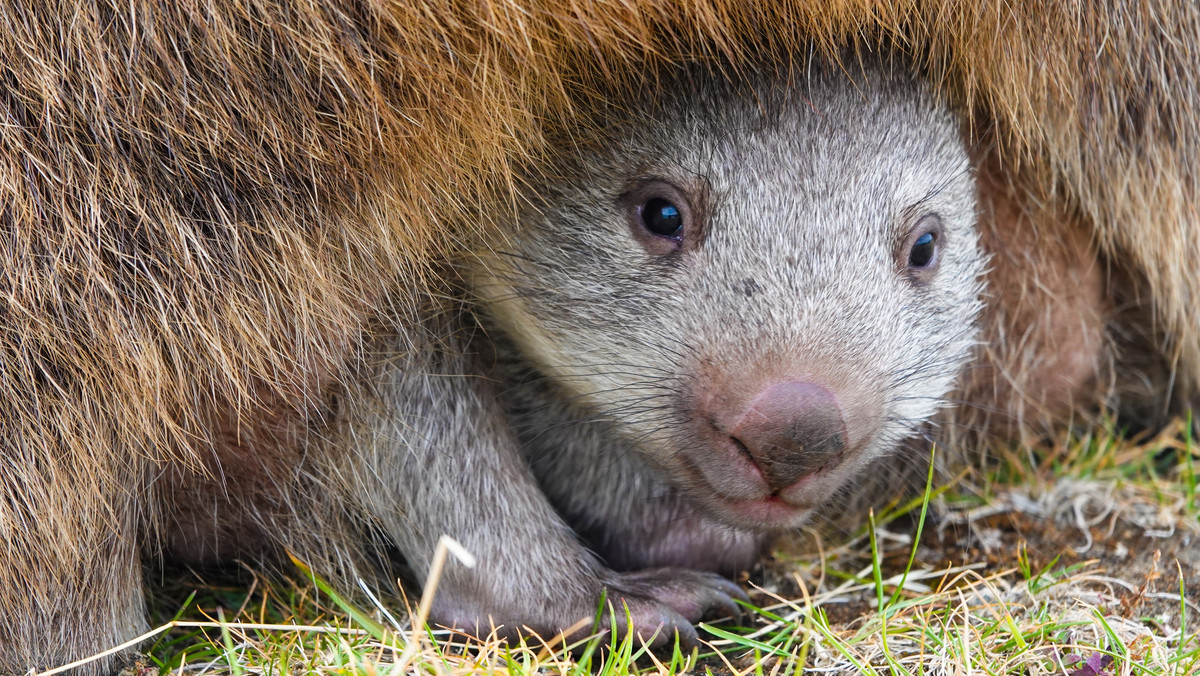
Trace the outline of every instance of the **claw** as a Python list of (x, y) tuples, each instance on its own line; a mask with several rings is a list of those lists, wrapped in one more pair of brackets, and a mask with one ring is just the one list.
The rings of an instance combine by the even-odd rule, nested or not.
[[(612, 596), (623, 600), (628, 607), (636, 633), (654, 647), (662, 647), (668, 644), (672, 632), (677, 635), (681, 649), (689, 650), (699, 645), (699, 638), (693, 624), (705, 617), (730, 617), (740, 623), (743, 615), (737, 600), (748, 601), (746, 593), (732, 581), (715, 574), (689, 570), (671, 569), (654, 569), (617, 575), (609, 584)], [(646, 631), (650, 627), (654, 627), (655, 631)]]

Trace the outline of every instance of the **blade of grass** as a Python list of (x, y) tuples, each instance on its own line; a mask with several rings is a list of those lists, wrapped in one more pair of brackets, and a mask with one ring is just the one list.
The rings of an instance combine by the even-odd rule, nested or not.
[(936, 444), (932, 444), (930, 449), (929, 466), (927, 473), (927, 479), (923, 495), (920, 514), (917, 524), (917, 528), (908, 559), (899, 584), (895, 589), (887, 604), (889, 606), (894, 604), (904, 588), (916, 556), (923, 532), (931, 496), (936, 454)]

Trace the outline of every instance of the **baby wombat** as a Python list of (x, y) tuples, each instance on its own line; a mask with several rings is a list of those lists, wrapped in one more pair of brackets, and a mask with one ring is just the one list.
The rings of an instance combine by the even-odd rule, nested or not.
[(975, 342), (983, 262), (975, 230), (975, 185), (956, 119), (911, 75), (892, 65), (838, 66), (816, 61), (796, 71), (774, 70), (727, 83), (727, 76), (700, 66), (659, 79), (654, 96), (612, 103), (586, 120), (588, 140), (570, 139), (528, 178), (530, 200), (507, 241), (487, 244), (461, 266), (468, 309), (446, 308), (418, 332), (407, 324), (399, 341), (405, 356), (383, 368), (381, 406), (353, 426), (356, 443), (370, 445), (355, 480), (394, 486), (393, 492), (368, 491), (368, 509), (422, 579), (441, 533), (453, 535), (480, 559), (476, 569), (452, 566), (441, 580), (433, 620), (482, 631), (492, 623), (552, 633), (594, 614), (600, 596), (628, 605), (639, 634), (694, 636), (691, 624), (709, 610), (728, 609), (738, 589), (722, 577), (750, 567), (772, 534), (799, 526), (877, 460), (917, 433), (944, 402)]

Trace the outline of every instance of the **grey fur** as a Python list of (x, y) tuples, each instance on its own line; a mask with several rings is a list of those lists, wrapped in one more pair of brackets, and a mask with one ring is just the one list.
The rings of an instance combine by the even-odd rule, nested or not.
[[(480, 630), (492, 623), (552, 633), (594, 613), (600, 594), (627, 603), (644, 636), (662, 627), (691, 637), (691, 624), (710, 609), (728, 608), (736, 590), (711, 573), (730, 574), (751, 566), (773, 532), (799, 524), (870, 463), (916, 433), (943, 404), (975, 340), (983, 259), (976, 242), (974, 183), (954, 116), (910, 76), (875, 64), (852, 77), (819, 61), (794, 77), (776, 72), (737, 86), (700, 67), (664, 81), (663, 93), (588, 120), (598, 144), (567, 149), (529, 180), (533, 200), (510, 241), (462, 263), (467, 301), (429, 301), (439, 307), (376, 348), (405, 356), (380, 367), (374, 408), (350, 415), (353, 452), (338, 454), (348, 465), (333, 470), (422, 580), (438, 536), (450, 533), (480, 558), (477, 570), (452, 566), (441, 583), (434, 620)], [(801, 377), (818, 379), (870, 412), (865, 443), (795, 496), (803, 507), (783, 521), (760, 522), (727, 506), (742, 489), (712, 483), (723, 457), (696, 434), (695, 401), (739, 380)], [(704, 234), (693, 247), (665, 256), (649, 252), (630, 231), (623, 199), (648, 179), (663, 180), (697, 196)], [(932, 279), (917, 283), (896, 267), (897, 252), (917, 216), (937, 212), (945, 226), (940, 267)]]

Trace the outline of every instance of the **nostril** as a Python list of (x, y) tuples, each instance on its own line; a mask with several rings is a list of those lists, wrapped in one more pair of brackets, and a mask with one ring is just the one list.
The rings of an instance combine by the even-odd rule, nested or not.
[(745, 456), (753, 462), (754, 459), (748, 448), (740, 439), (731, 436), (730, 438), (733, 443), (738, 450)]
[(726, 433), (740, 452), (745, 454), (759, 469), (770, 486), (777, 490), (791, 486), (807, 475), (840, 464), (848, 444), (847, 431), (842, 409), (833, 393), (821, 385), (803, 381), (789, 381), (771, 385), (758, 394), (745, 409), (735, 425)]

